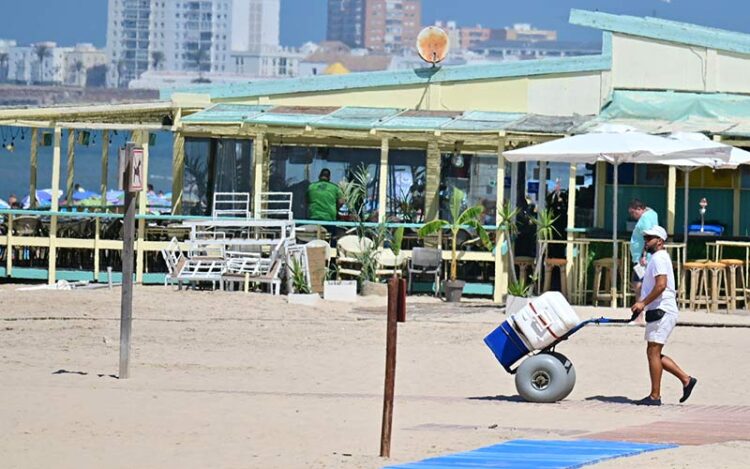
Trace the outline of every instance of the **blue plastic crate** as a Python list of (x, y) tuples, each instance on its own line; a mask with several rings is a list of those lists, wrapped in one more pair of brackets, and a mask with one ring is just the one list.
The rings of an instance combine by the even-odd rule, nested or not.
[(506, 320), (496, 329), (483, 339), (484, 341), (507, 372), (511, 374), (511, 366), (530, 352), (528, 348), (509, 322)]

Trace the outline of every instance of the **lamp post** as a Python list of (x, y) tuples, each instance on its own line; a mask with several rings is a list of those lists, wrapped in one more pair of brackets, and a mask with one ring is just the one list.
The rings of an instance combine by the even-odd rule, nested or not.
[(700, 208), (699, 211), (701, 218), (700, 232), (703, 233), (704, 231), (704, 222), (706, 210), (708, 203), (705, 197), (704, 197), (700, 200), (699, 204)]

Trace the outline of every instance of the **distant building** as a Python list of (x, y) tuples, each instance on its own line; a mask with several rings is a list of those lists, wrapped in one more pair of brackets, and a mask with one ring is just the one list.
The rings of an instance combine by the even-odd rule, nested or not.
[(31, 45), (21, 46), (16, 45), (15, 41), (0, 41), (0, 81), (30, 85), (34, 84), (86, 86), (88, 72), (93, 68), (106, 63), (106, 55), (104, 51), (97, 49), (92, 44), (79, 44), (74, 47), (59, 47), (55, 42), (49, 41), (39, 42)]
[[(392, 59), (390, 55), (382, 53), (370, 53), (363, 49), (351, 49), (344, 43), (337, 41), (327, 41), (319, 44), (316, 50), (302, 60), (299, 65), (299, 76), (323, 75), (328, 71), (345, 69), (349, 72), (358, 72), (384, 70), (389, 69)], [(337, 67), (328, 68), (337, 64)]]
[(513, 27), (506, 27), (502, 29), (492, 29), (490, 38), (494, 40), (521, 41), (533, 42), (546, 41), (557, 41), (557, 32), (553, 30), (534, 30), (530, 24), (523, 23), (513, 24)]
[(367, 0), (328, 0), (326, 40), (341, 42), (352, 48), (360, 48), (364, 47), (365, 5)]
[(416, 39), (421, 29), (421, 0), (366, 0), (364, 35), (364, 46), (368, 49), (375, 51), (397, 51), (416, 47)]
[(304, 57), (304, 53), (294, 48), (271, 47), (267, 47), (259, 50), (251, 51), (231, 51), (228, 69), (233, 73), (242, 76), (254, 78), (289, 78), (299, 76), (299, 66), (300, 62)]
[(469, 50), (474, 46), (479, 43), (489, 40), (491, 36), (491, 28), (483, 28), (480, 24), (473, 27), (460, 27), (460, 45), (461, 49)]
[(366, 48), (370, 50), (379, 52), (388, 51), (397, 51), (407, 48), (413, 48), (416, 42), (416, 38), (421, 28), (421, 0), (328, 0), (328, 6), (327, 41), (339, 41), (352, 48)]
[(231, 51), (254, 51), (259, 54), (261, 50), (271, 50), (279, 47), (280, 7), (280, 0), (234, 0), (231, 15)]
[(147, 70), (221, 74), (231, 73), (230, 58), (232, 50), (261, 52), (264, 48), (278, 47), (280, 0), (208, 0), (168, 1), (146, 0), (109, 0), (107, 46), (110, 65), (109, 79), (111, 86), (127, 86), (128, 82), (138, 77)]

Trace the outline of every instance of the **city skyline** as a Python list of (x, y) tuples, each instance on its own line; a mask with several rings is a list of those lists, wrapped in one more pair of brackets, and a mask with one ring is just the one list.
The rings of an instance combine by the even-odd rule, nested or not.
[[(572, 7), (639, 16), (653, 16), (735, 31), (750, 33), (750, 26), (744, 20), (743, 10), (750, 13), (750, 5), (734, 0), (716, 0), (710, 3), (693, 0), (634, 0), (624, 5), (605, 0), (560, 1), (556, 0), (529, 0), (520, 4), (510, 3), (498, 8), (497, 2), (490, 0), (468, 0), (462, 3), (451, 0), (423, 0), (422, 24), (432, 24), (436, 20), (455, 20), (459, 25), (472, 26), (478, 23), (488, 27), (500, 28), (517, 23), (530, 23), (538, 28), (558, 30), (561, 40), (578, 41), (598, 40), (600, 34), (592, 29), (568, 25), (568, 14)], [(10, 14), (2, 33), (2, 39), (15, 39), (20, 45), (41, 41), (55, 41), (62, 46), (88, 42), (103, 48), (106, 42), (107, 1), (98, 0), (77, 0), (77, 9), (71, 10), (69, 4), (52, 0), (28, 0), (20, 3), (12, 0), (0, 0), (0, 4)], [(281, 45), (298, 46), (307, 41), (322, 41), (326, 36), (327, 0), (281, 0)], [(731, 9), (733, 15), (723, 14)]]

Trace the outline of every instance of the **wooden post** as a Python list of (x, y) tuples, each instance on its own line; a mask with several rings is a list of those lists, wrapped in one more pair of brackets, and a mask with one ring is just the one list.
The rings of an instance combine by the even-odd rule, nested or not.
[(595, 226), (598, 228), (603, 228), (605, 224), (606, 194), (606, 183), (607, 163), (603, 162), (596, 162), (596, 169), (595, 198), (594, 200), (595, 206)]
[(388, 176), (389, 143), (388, 138), (383, 138), (381, 141), (380, 164), (380, 177), (378, 199), (378, 221), (381, 223), (386, 221), (387, 212), (389, 208), (387, 204)]
[(104, 129), (102, 132), (101, 142), (102, 140), (101, 163), (101, 174), (100, 191), (102, 198), (102, 207), (107, 206), (106, 193), (108, 189), (108, 169), (109, 147), (109, 130)]
[[(577, 286), (574, 278), (575, 252), (573, 241), (575, 240), (575, 234), (572, 230), (575, 226), (576, 189), (576, 173), (577, 169), (575, 163), (570, 163), (569, 168), (568, 199), (567, 210), (567, 226), (566, 237), (567, 241), (566, 248), (566, 271), (569, 301), (574, 298), (573, 291), (576, 296), (581, 292), (575, 291)], [(586, 263), (581, 261), (580, 265), (585, 267)]]
[(13, 239), (13, 214), (8, 214), (8, 219), (7, 224), (5, 254), (6, 252), (6, 276), (11, 278), (13, 267), (13, 245), (12, 247)]
[(261, 206), (261, 192), (263, 192), (264, 166), (264, 158), (265, 154), (264, 143), (265, 136), (262, 132), (255, 136), (253, 143), (254, 176), (253, 191), (253, 213), (255, 218), (259, 218), (262, 207)]
[(125, 207), (125, 216), (123, 222), (122, 278), (120, 336), (119, 379), (129, 379), (129, 359), (132, 324), (133, 265), (136, 200), (135, 194), (129, 190), (130, 157), (123, 177), (125, 193), (124, 201)]
[(33, 211), (37, 206), (37, 200), (36, 196), (38, 167), (38, 128), (33, 128), (31, 132), (30, 165), (29, 195), (30, 199), (30, 207)]
[(173, 144), (172, 165), (173, 182), (172, 187), (172, 215), (179, 215), (183, 213), (182, 207), (184, 191), (185, 152), (184, 150), (185, 138), (181, 131), (174, 134)]
[[(60, 183), (60, 167), (61, 151), (62, 129), (56, 125), (54, 132), (54, 143), (53, 152), (52, 175), (51, 187), (52, 193), (51, 207), (50, 209), (53, 213), (59, 211), (59, 199), (58, 195)], [(55, 283), (56, 279), (56, 260), (57, 238), (57, 215), (51, 215), (49, 235), (48, 270), (48, 282), (50, 285)]]
[(676, 199), (676, 174), (677, 168), (673, 166), (669, 166), (668, 169), (667, 194), (667, 218), (666, 229), (668, 234), (674, 234), (675, 230)]
[(75, 129), (68, 129), (67, 152), (66, 185), (65, 200), (66, 206), (71, 207), (72, 205), (72, 198), (74, 189), (75, 167)]
[(428, 141), (426, 158), (425, 193), (425, 211), (424, 222), (436, 219), (439, 215), (439, 191), (441, 176), (441, 155), (437, 141), (432, 139)]
[(407, 280), (399, 277), (398, 313), (397, 316), (397, 322), (403, 323), (406, 322), (406, 306), (407, 284)]
[(386, 354), (384, 395), (380, 447), (380, 457), (390, 457), (390, 452), (392, 428), (395, 380), (397, 333), (397, 323), (399, 296), (399, 278), (391, 278), (388, 283), (387, 331), (386, 338)]
[[(147, 194), (149, 161), (149, 131), (141, 131), (139, 134), (140, 145), (143, 149), (143, 189), (138, 194), (138, 215), (145, 215), (147, 212)], [(136, 262), (136, 283), (142, 283), (145, 269), (145, 245), (146, 235), (145, 231), (146, 227), (146, 219), (140, 218), (138, 223)]]
[(733, 219), (732, 236), (740, 236), (741, 232), (740, 222), (741, 224), (741, 194), (742, 172), (738, 170), (733, 172)]
[[(493, 300), (496, 304), (502, 302), (508, 290), (508, 274), (506, 264), (503, 258), (500, 245), (495, 247), (495, 278), (493, 292)], [(498, 144), (497, 153), (497, 167), (496, 180), (497, 196), (496, 203), (498, 208), (502, 207), (505, 202), (505, 195), (504, 191), (505, 179), (505, 159), (502, 154), (505, 148), (505, 139), (501, 138)], [(496, 227), (499, 227), (499, 220), (496, 216)]]

